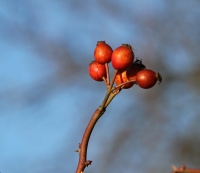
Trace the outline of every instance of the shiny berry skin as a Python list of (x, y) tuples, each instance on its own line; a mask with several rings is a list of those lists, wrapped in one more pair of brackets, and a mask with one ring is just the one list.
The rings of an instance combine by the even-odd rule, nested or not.
[(158, 80), (160, 83), (162, 80), (162, 78), (160, 74), (153, 71), (149, 69), (142, 69), (144, 70), (139, 71), (136, 76), (136, 82), (140, 87), (144, 89), (148, 89), (154, 86)]
[(132, 47), (130, 45), (126, 44), (122, 44), (122, 46), (120, 46), (113, 51), (111, 59), (112, 63), (112, 67), (113, 65), (114, 69), (119, 70), (124, 70), (126, 69), (133, 63), (134, 59), (134, 54), (132, 50)]
[(95, 61), (92, 61), (89, 65), (89, 73), (92, 78), (97, 81), (103, 81), (103, 79), (101, 78), (106, 77), (106, 70), (105, 65), (103, 65)]
[[(125, 82), (128, 82), (128, 79), (126, 75), (126, 71), (118, 71), (116, 75), (115, 81), (116, 85), (119, 85)], [(134, 84), (134, 82), (130, 82), (130, 83), (125, 84), (123, 88), (123, 89), (127, 89), (132, 87)]]
[(141, 70), (146, 68), (145, 65), (143, 65), (141, 60), (136, 60), (126, 71), (127, 78), (130, 80), (136, 80), (136, 74)]
[(94, 51), (94, 57), (97, 62), (102, 64), (109, 63), (111, 60), (111, 56), (113, 51), (111, 47), (107, 44), (106, 45), (105, 41), (98, 41), (96, 47)]

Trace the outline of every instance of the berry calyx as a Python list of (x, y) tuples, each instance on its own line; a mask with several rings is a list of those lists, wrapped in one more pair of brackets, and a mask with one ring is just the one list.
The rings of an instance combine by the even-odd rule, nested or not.
[(97, 81), (103, 81), (103, 77), (107, 78), (106, 77), (106, 69), (105, 65), (103, 65), (95, 61), (92, 61), (89, 65), (89, 73), (92, 78), (93, 79)]
[(113, 65), (114, 69), (119, 70), (125, 70), (133, 63), (134, 59), (134, 54), (132, 50), (132, 47), (130, 45), (126, 44), (122, 44), (122, 46), (120, 46), (113, 51), (111, 59), (112, 63), (112, 67)]
[(144, 89), (148, 89), (154, 86), (158, 80), (160, 83), (162, 80), (162, 78), (160, 74), (153, 71), (149, 69), (142, 69), (144, 70), (139, 71), (136, 76), (136, 82), (140, 87)]
[(128, 79), (131, 80), (136, 80), (136, 76), (139, 71), (146, 68), (144, 64), (142, 64), (142, 60), (135, 59), (137, 60), (127, 69), (126, 74)]
[[(115, 80), (116, 85), (120, 85), (121, 84), (129, 81), (126, 74), (126, 70), (124, 71), (118, 71), (116, 75)], [(123, 89), (127, 89), (131, 88), (134, 84), (134, 82), (130, 82), (126, 84), (123, 86)]]
[(94, 57), (97, 62), (101, 64), (109, 63), (111, 60), (112, 53), (113, 51), (111, 47), (107, 44), (106, 43), (105, 41), (98, 41), (96, 47), (94, 51)]

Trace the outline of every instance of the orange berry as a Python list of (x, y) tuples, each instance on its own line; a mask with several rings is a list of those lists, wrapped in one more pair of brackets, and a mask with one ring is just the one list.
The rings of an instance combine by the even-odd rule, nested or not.
[(89, 65), (89, 73), (92, 78), (97, 81), (103, 81), (103, 77), (106, 77), (106, 70), (105, 65), (103, 65), (95, 61), (92, 61)]
[[(115, 81), (116, 85), (119, 85), (125, 82), (128, 82), (129, 81), (126, 75), (126, 71), (118, 71), (116, 75)], [(123, 88), (123, 89), (127, 89), (132, 87), (134, 84), (134, 82), (130, 82), (130, 83), (125, 84)]]
[(136, 76), (136, 81), (137, 83), (141, 88), (148, 89), (152, 87), (156, 84), (157, 81), (161, 82), (162, 80), (162, 76), (160, 74), (153, 71), (149, 69), (144, 69), (140, 71), (139, 71)]
[(113, 51), (111, 59), (113, 67), (115, 68), (113, 69), (120, 70), (124, 70), (126, 69), (133, 63), (134, 59), (134, 54), (132, 50), (132, 47), (130, 45), (126, 44), (122, 44), (122, 46), (120, 46)]
[(137, 60), (127, 69), (126, 73), (127, 72), (126, 74), (128, 79), (131, 80), (136, 80), (136, 74), (141, 70), (145, 68), (146, 68), (142, 63), (142, 61), (141, 60)]
[(109, 63), (111, 60), (111, 56), (113, 51), (111, 47), (107, 44), (106, 45), (105, 41), (98, 41), (96, 47), (94, 51), (94, 57), (97, 62), (102, 64)]

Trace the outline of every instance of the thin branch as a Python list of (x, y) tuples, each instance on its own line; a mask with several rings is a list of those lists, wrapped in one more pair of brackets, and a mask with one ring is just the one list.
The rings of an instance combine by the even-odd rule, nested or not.
[(89, 165), (93, 161), (87, 160), (87, 151), (89, 139), (95, 125), (99, 118), (103, 115), (104, 111), (100, 108), (96, 110), (93, 115), (84, 133), (81, 143), (79, 147), (79, 162), (77, 168), (76, 173), (80, 173), (84, 171), (85, 167)]

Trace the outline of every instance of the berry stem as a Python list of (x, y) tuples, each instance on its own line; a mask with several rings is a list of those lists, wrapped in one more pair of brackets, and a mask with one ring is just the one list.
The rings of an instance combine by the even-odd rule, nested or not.
[(131, 80), (126, 82), (125, 82), (119, 85), (118, 85), (112, 89), (112, 91), (116, 90), (120, 88), (123, 88), (124, 85), (128, 83), (134, 82), (135, 84), (136, 80)]
[(111, 93), (105, 105), (105, 107), (107, 107), (113, 99), (122, 89), (120, 88), (119, 87), (117, 91), (117, 88), (115, 91), (111, 92)]
[(106, 70), (107, 82), (107, 86), (111, 85), (110, 84), (110, 79), (109, 68), (108, 63), (105, 64)]
[(117, 72), (119, 71), (117, 70), (115, 70), (114, 73), (111, 83), (110, 88), (109, 86), (109, 90), (111, 90), (113, 86)]
[(115, 79), (117, 72), (117, 70), (115, 70), (112, 81), (108, 89), (107, 88), (107, 92), (102, 103), (100, 107), (102, 109), (106, 109), (105, 104), (106, 106), (106, 103), (112, 91), (112, 89)]
[(103, 80), (107, 86), (108, 86), (108, 85), (107, 81), (105, 77), (102, 77)]

